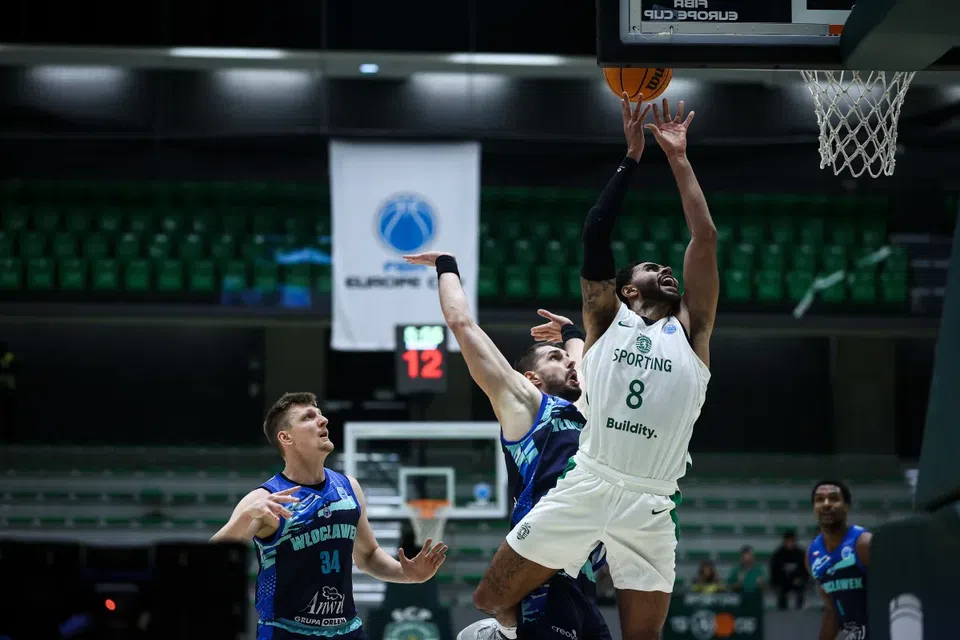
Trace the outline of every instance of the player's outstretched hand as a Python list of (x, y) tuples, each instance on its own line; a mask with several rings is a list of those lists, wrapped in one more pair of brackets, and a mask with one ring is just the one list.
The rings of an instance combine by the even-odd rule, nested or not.
[(677, 114), (671, 118), (668, 100), (664, 98), (662, 102), (662, 112), (653, 104), (654, 123), (645, 125), (646, 128), (652, 132), (656, 140), (668, 157), (683, 156), (686, 152), (687, 141), (686, 133), (695, 115), (695, 111), (690, 111), (687, 117), (683, 120), (684, 104), (682, 100), (678, 103)]
[(253, 502), (246, 510), (247, 515), (254, 521), (258, 521), (262, 526), (270, 524), (279, 525), (279, 517), (288, 518), (292, 516), (292, 512), (283, 505), (299, 502), (299, 498), (293, 496), (301, 487), (295, 486), (287, 489), (266, 495)]
[(445, 255), (455, 256), (448, 252), (431, 251), (422, 253), (402, 256), (405, 261), (410, 264), (425, 265), (431, 267), (436, 266), (436, 261), (440, 256)]
[(542, 317), (547, 319), (548, 322), (532, 327), (530, 332), (532, 337), (537, 341), (558, 342), (562, 342), (562, 334), (561, 330), (564, 325), (574, 324), (569, 318), (554, 314), (546, 309), (538, 309), (537, 313)]
[(448, 547), (442, 541), (432, 546), (432, 539), (427, 539), (419, 553), (412, 559), (408, 559), (401, 547), (398, 551), (398, 557), (403, 575), (407, 577), (412, 583), (422, 583), (433, 577), (445, 560)]
[(641, 157), (645, 145), (644, 122), (651, 107), (649, 103), (645, 106), (639, 100), (635, 108), (631, 110), (628, 93), (624, 92), (621, 97), (621, 107), (624, 133), (628, 147), (627, 156), (636, 161)]

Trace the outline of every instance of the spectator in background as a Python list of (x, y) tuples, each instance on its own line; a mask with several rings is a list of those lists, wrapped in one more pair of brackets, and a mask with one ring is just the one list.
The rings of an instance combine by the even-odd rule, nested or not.
[(756, 565), (752, 547), (748, 545), (741, 548), (740, 560), (737, 566), (732, 569), (727, 579), (727, 583), (729, 590), (742, 593), (749, 593), (757, 591), (763, 588), (764, 584), (763, 569)]
[(703, 560), (700, 564), (697, 576), (691, 588), (693, 592), (702, 593), (715, 593), (725, 590), (725, 586), (719, 579), (713, 562), (709, 560)]
[(782, 610), (789, 609), (788, 600), (790, 592), (795, 594), (796, 609), (803, 608), (804, 593), (808, 577), (804, 562), (804, 552), (796, 545), (796, 535), (794, 531), (789, 531), (784, 534), (782, 545), (774, 553), (770, 562), (770, 584), (776, 589), (778, 596), (778, 608)]

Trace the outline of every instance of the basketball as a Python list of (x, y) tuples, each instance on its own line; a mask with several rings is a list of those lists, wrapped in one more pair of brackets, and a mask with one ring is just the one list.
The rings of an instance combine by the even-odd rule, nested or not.
[(616, 67), (603, 69), (605, 79), (607, 84), (613, 93), (620, 97), (623, 92), (627, 93), (631, 102), (644, 101), (650, 101), (662, 95), (669, 85), (673, 75), (673, 70), (665, 68), (651, 68)]

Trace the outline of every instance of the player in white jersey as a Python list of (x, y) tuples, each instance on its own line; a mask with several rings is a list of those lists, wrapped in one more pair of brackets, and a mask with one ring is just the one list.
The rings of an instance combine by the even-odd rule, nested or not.
[[(686, 155), (686, 133), (694, 113), (683, 119), (683, 102), (673, 117), (665, 99), (661, 110), (653, 104), (631, 110), (625, 93), (622, 102), (624, 132), (629, 152), (587, 216), (583, 234), (584, 251), (581, 280), (586, 341), (582, 369), (587, 421), (572, 468), (556, 485), (511, 531), (474, 596), (476, 606), (494, 615), (513, 604), (559, 569), (574, 573), (597, 542), (605, 544), (611, 577), (616, 587), (623, 640), (658, 640), (674, 586), (677, 526), (674, 508), (679, 500), (677, 480), (685, 474), (688, 441), (704, 400), (709, 376), (709, 346), (718, 300), (717, 234), (703, 194)], [(641, 261), (617, 273), (611, 245), (612, 232), (629, 182), (644, 149), (644, 128), (649, 129), (666, 155), (677, 182), (691, 238), (683, 260), (684, 294), (670, 267)], [(655, 123), (643, 123), (652, 105)]]

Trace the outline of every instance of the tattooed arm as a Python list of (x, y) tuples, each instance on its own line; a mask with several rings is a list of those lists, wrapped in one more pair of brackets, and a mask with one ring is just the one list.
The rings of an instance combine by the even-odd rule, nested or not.
[(624, 93), (621, 102), (624, 132), (628, 145), (626, 156), (588, 214), (583, 229), (583, 263), (581, 271), (582, 310), (585, 331), (587, 335), (584, 347), (584, 354), (599, 339), (614, 320), (621, 304), (616, 292), (615, 282), (616, 268), (611, 243), (612, 232), (626, 193), (630, 177), (635, 169), (644, 149), (644, 133), (643, 122), (650, 108), (649, 104), (643, 109), (639, 103), (633, 111)]

